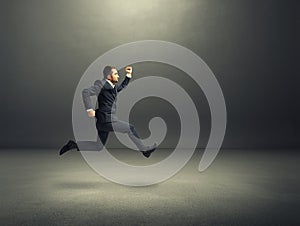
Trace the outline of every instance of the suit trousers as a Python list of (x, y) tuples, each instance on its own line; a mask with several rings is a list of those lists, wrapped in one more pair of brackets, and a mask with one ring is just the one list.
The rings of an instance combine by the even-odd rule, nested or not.
[(96, 142), (92, 141), (78, 141), (77, 143), (79, 147), (80, 150), (102, 150), (106, 143), (108, 138), (109, 133), (112, 132), (127, 133), (129, 137), (137, 147), (140, 151), (144, 151), (148, 148), (141, 141), (139, 136), (136, 131), (134, 126), (132, 124), (119, 120), (116, 121), (103, 123), (96, 122), (96, 126), (98, 133), (97, 141)]

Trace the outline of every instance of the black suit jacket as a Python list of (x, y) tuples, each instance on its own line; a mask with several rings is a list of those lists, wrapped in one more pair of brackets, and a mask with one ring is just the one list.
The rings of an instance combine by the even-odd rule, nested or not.
[(130, 78), (126, 76), (122, 83), (120, 84), (116, 84), (114, 88), (106, 81), (106, 79), (101, 80), (97, 80), (95, 81), (93, 86), (90, 87), (83, 90), (82, 93), (83, 100), (86, 110), (89, 109), (93, 109), (92, 105), (91, 104), (90, 96), (97, 95), (98, 105), (98, 109), (96, 109), (96, 113), (95, 117), (97, 118), (97, 123), (105, 123), (115, 121), (119, 120), (118, 119), (116, 115), (116, 102), (118, 93), (127, 86), (130, 80)]

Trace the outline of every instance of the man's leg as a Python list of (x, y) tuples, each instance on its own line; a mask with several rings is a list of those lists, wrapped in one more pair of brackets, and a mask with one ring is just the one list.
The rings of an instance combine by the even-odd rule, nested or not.
[(80, 150), (94, 151), (98, 151), (102, 150), (107, 140), (110, 131), (125, 133), (127, 133), (132, 141), (134, 142), (137, 147), (142, 153), (145, 157), (149, 158), (152, 152), (154, 152), (157, 146), (156, 143), (154, 145), (150, 146), (145, 146), (141, 141), (133, 125), (126, 122), (122, 121), (119, 120), (111, 123), (97, 124), (98, 137), (96, 142), (92, 141), (78, 141), (77, 144), (73, 141), (72, 140), (72, 144), (68, 144), (63, 147), (60, 151), (60, 155), (71, 149), (76, 148), (79, 150), (78, 147), (79, 145)]
[(111, 131), (123, 133), (127, 133), (130, 138), (134, 143), (140, 151), (145, 151), (149, 148), (148, 147), (144, 145), (141, 141), (139, 136), (136, 131), (133, 125), (123, 121), (118, 120), (111, 123), (108, 123), (101, 125), (101, 129), (107, 131)]
[(106, 143), (108, 138), (109, 132), (107, 131), (98, 130), (98, 140), (99, 138), (101, 142), (100, 142), (102, 146), (101, 151), (104, 145), (105, 146)]
[(97, 141), (78, 141), (77, 144), (78, 145), (80, 150), (85, 151), (101, 151), (106, 143), (108, 138), (109, 132), (105, 131), (99, 131), (98, 129), (98, 132)]

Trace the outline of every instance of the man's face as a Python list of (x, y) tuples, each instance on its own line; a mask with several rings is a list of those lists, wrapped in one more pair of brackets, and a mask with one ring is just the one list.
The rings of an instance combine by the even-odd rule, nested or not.
[(109, 79), (112, 83), (117, 83), (119, 78), (118, 71), (117, 70), (113, 68), (111, 72), (111, 76), (110, 74)]

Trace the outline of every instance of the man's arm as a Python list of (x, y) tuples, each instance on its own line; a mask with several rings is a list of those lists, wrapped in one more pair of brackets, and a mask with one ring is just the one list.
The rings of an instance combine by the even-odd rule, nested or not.
[(119, 92), (127, 86), (132, 76), (132, 67), (127, 66), (125, 70), (126, 70), (126, 74), (127, 73), (125, 78), (121, 84), (122, 85), (117, 86), (117, 91)]
[(94, 96), (99, 94), (101, 89), (101, 84), (100, 86), (101, 81), (100, 80), (96, 80), (94, 83), (94, 85), (88, 88), (83, 89), (82, 94), (82, 96), (85, 108), (87, 110), (89, 117), (94, 117), (95, 115), (95, 111), (93, 109), (93, 105), (92, 107), (90, 96)]
[(131, 76), (131, 75), (126, 74), (126, 76), (122, 83), (121, 84), (117, 86), (117, 91), (119, 92), (125, 88), (128, 84), (130, 80)]

